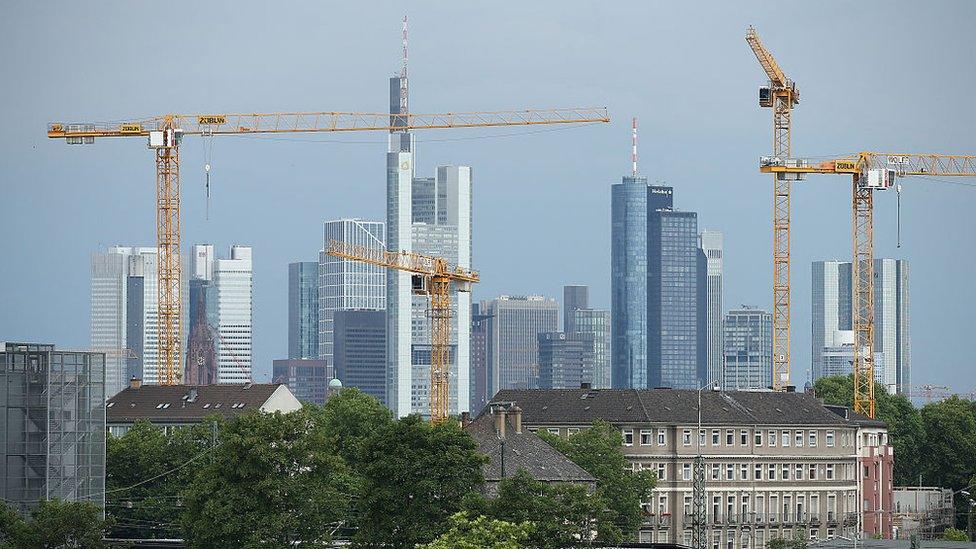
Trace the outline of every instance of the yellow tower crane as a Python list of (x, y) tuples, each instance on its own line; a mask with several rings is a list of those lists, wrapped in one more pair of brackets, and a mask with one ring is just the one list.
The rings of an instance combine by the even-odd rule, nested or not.
[(159, 343), (158, 384), (174, 384), (180, 382), (182, 306), (181, 302), (180, 209), (180, 161), (179, 148), (182, 138), (189, 135), (205, 136), (251, 134), (283, 134), (366, 131), (401, 131), (417, 129), (499, 127), (610, 122), (606, 108), (571, 108), (559, 109), (430, 114), (404, 114), (337, 112), (303, 112), (256, 114), (172, 114), (109, 124), (79, 123), (50, 123), (47, 132), (49, 138), (63, 139), (69, 144), (92, 144), (96, 138), (117, 137), (148, 138), (148, 147), (154, 150), (156, 169), (156, 214), (158, 258), (158, 323)]
[[(802, 178), (799, 174), (775, 173), (773, 180), (773, 365), (772, 385), (775, 390), (782, 390), (789, 384), (791, 359), (791, 310), (790, 259), (791, 181)], [(761, 42), (754, 28), (750, 26), (745, 37), (769, 79), (769, 85), (759, 89), (759, 102), (761, 107), (773, 108), (773, 157), (788, 159), (791, 155), (791, 110), (799, 101), (799, 93), (795, 83), (787, 78), (772, 55)]]
[(449, 264), (447, 260), (411, 252), (393, 252), (345, 243), (333, 240), (329, 244), (328, 255), (361, 262), (379, 267), (408, 272), (414, 275), (413, 291), (417, 294), (428, 295), (430, 302), (431, 338), (430, 389), (430, 414), (432, 423), (443, 422), (449, 415), (449, 364), (451, 303), (452, 285), (458, 291), (470, 291), (470, 285), (480, 280), (477, 272)]
[(855, 334), (853, 371), (854, 381), (854, 410), (875, 418), (873, 349), (874, 345), (874, 305), (873, 282), (874, 278), (873, 221), (873, 191), (888, 189), (895, 185), (895, 177), (914, 176), (976, 176), (976, 156), (929, 154), (862, 152), (856, 155), (827, 161), (810, 161), (802, 159), (763, 157), (760, 161), (760, 172), (773, 173), (777, 178), (781, 175), (802, 176), (809, 173), (832, 174), (847, 174), (852, 176), (852, 225), (853, 247), (852, 276), (852, 298), (853, 327)]

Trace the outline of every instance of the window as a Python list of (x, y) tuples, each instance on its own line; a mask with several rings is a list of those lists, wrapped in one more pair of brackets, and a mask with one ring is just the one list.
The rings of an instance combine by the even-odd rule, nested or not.
[(741, 464), (740, 469), (740, 480), (747, 481), (749, 476), (748, 465), (749, 464)]
[(682, 480), (686, 481), (691, 480), (691, 464), (687, 463), (682, 464)]
[(756, 496), (755, 510), (756, 514), (757, 522), (763, 522), (763, 517), (765, 501), (765, 496), (761, 495)]
[(634, 442), (634, 434), (633, 429), (625, 429), (622, 431), (623, 435), (624, 445), (627, 446), (632, 446)]
[(572, 435), (577, 434), (579, 433), (580, 429), (579, 427), (569, 427), (567, 430), (568, 435)]
[(812, 480), (816, 480), (817, 476), (817, 465), (815, 464), (810, 464), (808, 474), (809, 472), (809, 479)]
[(729, 446), (733, 446), (734, 444), (734, 431), (732, 430), (727, 430), (726, 433), (726, 445)]
[(758, 430), (756, 430), (754, 434), (754, 445), (757, 446), (762, 446), (763, 444), (763, 435), (762, 431)]
[(706, 445), (706, 431), (702, 428), (699, 432), (699, 438), (698, 442), (699, 446), (703, 446)]
[(742, 430), (740, 433), (740, 445), (744, 447), (748, 446), (748, 431)]
[(714, 480), (719, 480), (719, 465), (717, 464), (712, 464), (711, 471), (711, 479)]
[(682, 443), (686, 446), (690, 445), (691, 443), (691, 430), (689, 429), (685, 429), (684, 431), (683, 429), (682, 439)]
[(833, 447), (834, 445), (834, 435), (835, 435), (833, 430), (828, 430), (825, 437), (826, 441), (826, 446), (829, 447)]
[(666, 436), (665, 431), (664, 429), (660, 429), (658, 430), (657, 439), (657, 445), (662, 446), (666, 444)]
[(795, 472), (794, 478), (797, 480), (802, 480), (803, 478), (803, 465), (801, 464), (796, 464), (794, 474)]
[(762, 465), (760, 464), (755, 464), (754, 469), (754, 480), (761, 480), (762, 478)]
[[(560, 432), (559, 428), (548, 428), (547, 430), (549, 434), (559, 436)], [(632, 439), (631, 442), (632, 444)]]
[(727, 464), (726, 467), (726, 477), (725, 475), (726, 480), (734, 480), (734, 465), (732, 464)]
[(790, 432), (788, 431), (782, 431), (781, 438), (781, 446), (784, 447), (789, 447), (790, 445)]
[(642, 446), (651, 445), (653, 440), (653, 435), (651, 430), (643, 429), (640, 432), (640, 445)]
[(768, 467), (768, 480), (776, 480), (776, 466), (773, 464), (769, 464)]
[(817, 431), (813, 430), (809, 431), (809, 446), (812, 447), (816, 447), (817, 445)]
[(795, 446), (798, 447), (802, 447), (804, 443), (804, 435), (803, 431), (796, 431), (795, 434)]
[(865, 479), (869, 479), (870, 477), (870, 467), (866, 465), (865, 467), (864, 465), (864, 477)]
[(662, 463), (658, 463), (657, 466), (657, 478), (660, 480), (666, 480), (666, 464)]
[(775, 447), (777, 444), (776, 432), (772, 430), (771, 429), (768, 433), (768, 443), (769, 447)]
[(692, 515), (692, 496), (684, 496), (684, 516), (688, 516)]
[(711, 435), (711, 440), (712, 438), (711, 444), (714, 446), (718, 446), (720, 443), (720, 434), (719, 430), (712, 430)]
[(782, 468), (782, 480), (789, 480), (790, 476), (790, 469), (789, 465), (783, 463)]
[(825, 478), (828, 480), (834, 480), (834, 464), (826, 464)]

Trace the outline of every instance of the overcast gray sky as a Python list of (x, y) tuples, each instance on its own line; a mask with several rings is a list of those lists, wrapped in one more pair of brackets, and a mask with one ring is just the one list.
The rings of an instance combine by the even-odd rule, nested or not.
[[(757, 106), (757, 88), (766, 80), (743, 36), (752, 23), (785, 70), (800, 86), (802, 101), (794, 113), (793, 149), (796, 156), (825, 156), (864, 150), (976, 153), (975, 3), (967, 0), (940, 2), (779, 2), (775, 10), (760, 2), (253, 2), (3, 2), (0, 12), (0, 340), (31, 340), (83, 348), (89, 345), (89, 255), (107, 245), (154, 245), (154, 167), (151, 154), (139, 140), (107, 140), (82, 148), (45, 138), (46, 122), (107, 121), (167, 113), (339, 110), (382, 112), (387, 108), (387, 80), (400, 66), (400, 18), (410, 17), (411, 111), (426, 112), (606, 105), (612, 124), (556, 130), (435, 130), (419, 135), (418, 172), (432, 174), (437, 164), (467, 164), (474, 168), (474, 260), (483, 277), (474, 298), (533, 292), (560, 298), (565, 283), (589, 284), (594, 306), (609, 306), (609, 186), (630, 170), (630, 116), (640, 119), (640, 172), (674, 186), (676, 207), (699, 212), (699, 227), (725, 232), (725, 306), (771, 306), (771, 182), (757, 171), (757, 158), (771, 149), (770, 111)], [(324, 220), (346, 216), (385, 219), (385, 134), (362, 134), (284, 139), (225, 137), (214, 141), (210, 217), (205, 219), (202, 141), (189, 137), (182, 148), (183, 244), (213, 242), (224, 255), (234, 242), (254, 246), (254, 366), (256, 379), (267, 379), (272, 359), (286, 357), (287, 262), (317, 259)], [(901, 249), (895, 247), (895, 195), (889, 192), (876, 198), (876, 255), (910, 260), (913, 381), (976, 390), (973, 338), (976, 181), (904, 180)], [(851, 257), (849, 180), (820, 175), (794, 187), (793, 250), (793, 381), (803, 384), (810, 361), (810, 262)]]

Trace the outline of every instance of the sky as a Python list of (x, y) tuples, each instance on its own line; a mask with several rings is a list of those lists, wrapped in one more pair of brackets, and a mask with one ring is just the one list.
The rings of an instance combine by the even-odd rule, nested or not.
[[(290, 2), (34, 2), (2, 0), (0, 12), (0, 341), (40, 341), (72, 348), (89, 348), (90, 254), (111, 245), (155, 245), (153, 153), (137, 139), (101, 140), (90, 146), (68, 146), (45, 136), (47, 122), (117, 121), (167, 113), (314, 111), (386, 111), (389, 77), (399, 70), (401, 18), (409, 16), (410, 111), (430, 112), (607, 106), (612, 123), (564, 128), (433, 130), (418, 134), (418, 177), (446, 163), (473, 166), (474, 265), (483, 275), (473, 299), (487, 299), (502, 294), (540, 294), (560, 298), (563, 284), (590, 284), (592, 306), (609, 307), (610, 186), (630, 171), (630, 117), (640, 119), (639, 171), (653, 181), (674, 186), (676, 208), (698, 212), (700, 227), (725, 233), (725, 308), (771, 305), (771, 180), (757, 170), (758, 158), (771, 150), (771, 112), (757, 105), (757, 88), (767, 80), (743, 37), (752, 24), (802, 94), (793, 116), (793, 155), (826, 158), (864, 150), (976, 154), (975, 2), (778, 2), (775, 11), (765, 2)], [(325, 220), (346, 217), (385, 220), (385, 135), (378, 132), (286, 138), (246, 136), (213, 138), (209, 217), (204, 188), (204, 139), (188, 137), (182, 147), (183, 244), (213, 243), (226, 258), (232, 243), (254, 246), (254, 369), (256, 380), (268, 380), (272, 360), (287, 355), (287, 263), (317, 260)], [(901, 247), (897, 248), (895, 193), (877, 193), (875, 205), (876, 256), (909, 260), (913, 383), (944, 385), (962, 393), (976, 390), (972, 321), (976, 305), (976, 180), (915, 178), (902, 180)], [(850, 183), (844, 176), (811, 176), (793, 191), (793, 383), (804, 384), (810, 363), (811, 261), (849, 258), (851, 254)]]

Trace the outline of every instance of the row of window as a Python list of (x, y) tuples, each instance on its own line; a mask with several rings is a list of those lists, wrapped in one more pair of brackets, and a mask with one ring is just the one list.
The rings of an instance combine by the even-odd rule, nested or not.
[[(838, 464), (830, 463), (822, 464), (812, 463), (806, 464), (798, 463), (784, 464), (762, 463), (742, 463), (738, 464), (728, 463), (711, 463), (706, 465), (706, 478), (717, 481), (782, 480), (853, 480), (853, 468), (848, 464)], [(652, 470), (659, 480), (667, 480), (667, 462), (647, 463), (631, 463), (632, 470)], [(691, 463), (682, 463), (680, 480), (688, 481), (693, 479), (693, 468)]]
[[(712, 429), (709, 438), (707, 429), (700, 429), (698, 435), (697, 445), (718, 447), (723, 445), (727, 447), (763, 447), (777, 447), (778, 443), (783, 447), (805, 447), (817, 447), (819, 443), (819, 430), (755, 430), (752, 434), (752, 441), (750, 446), (750, 430), (743, 430), (725, 429), (723, 438), (721, 429)], [(667, 445), (667, 429), (640, 429), (638, 441), (640, 446), (649, 446), (654, 445), (663, 446)], [(635, 429), (626, 428), (621, 430), (624, 446), (631, 446), (635, 445)], [(836, 434), (834, 430), (826, 430), (824, 434), (824, 443), (826, 447), (835, 447)], [(682, 445), (690, 447), (693, 443), (693, 429), (683, 429), (682, 434)], [(843, 437), (842, 445), (847, 446), (847, 437)], [(553, 428), (549, 431), (558, 434), (559, 428)]]
[[(738, 532), (731, 530), (724, 534), (724, 544), (722, 532), (715, 530), (706, 539), (709, 549), (762, 549), (766, 548), (767, 536), (770, 541), (777, 538), (792, 539), (805, 530), (799, 530), (786, 529), (781, 532), (777, 531), (772, 531), (758, 530), (753, 532), (747, 531)], [(666, 531), (657, 532), (656, 540), (654, 531), (645, 530), (640, 533), (640, 542), (670, 542), (670, 532)], [(808, 532), (809, 540), (814, 541), (820, 539), (820, 532), (818, 528), (810, 528)], [(692, 546), (692, 534), (689, 530), (682, 534), (683, 544), (687, 546)], [(832, 539), (838, 536), (838, 530), (829, 527), (826, 531), (826, 539)], [(849, 536), (851, 533), (844, 531), (845, 536)]]

